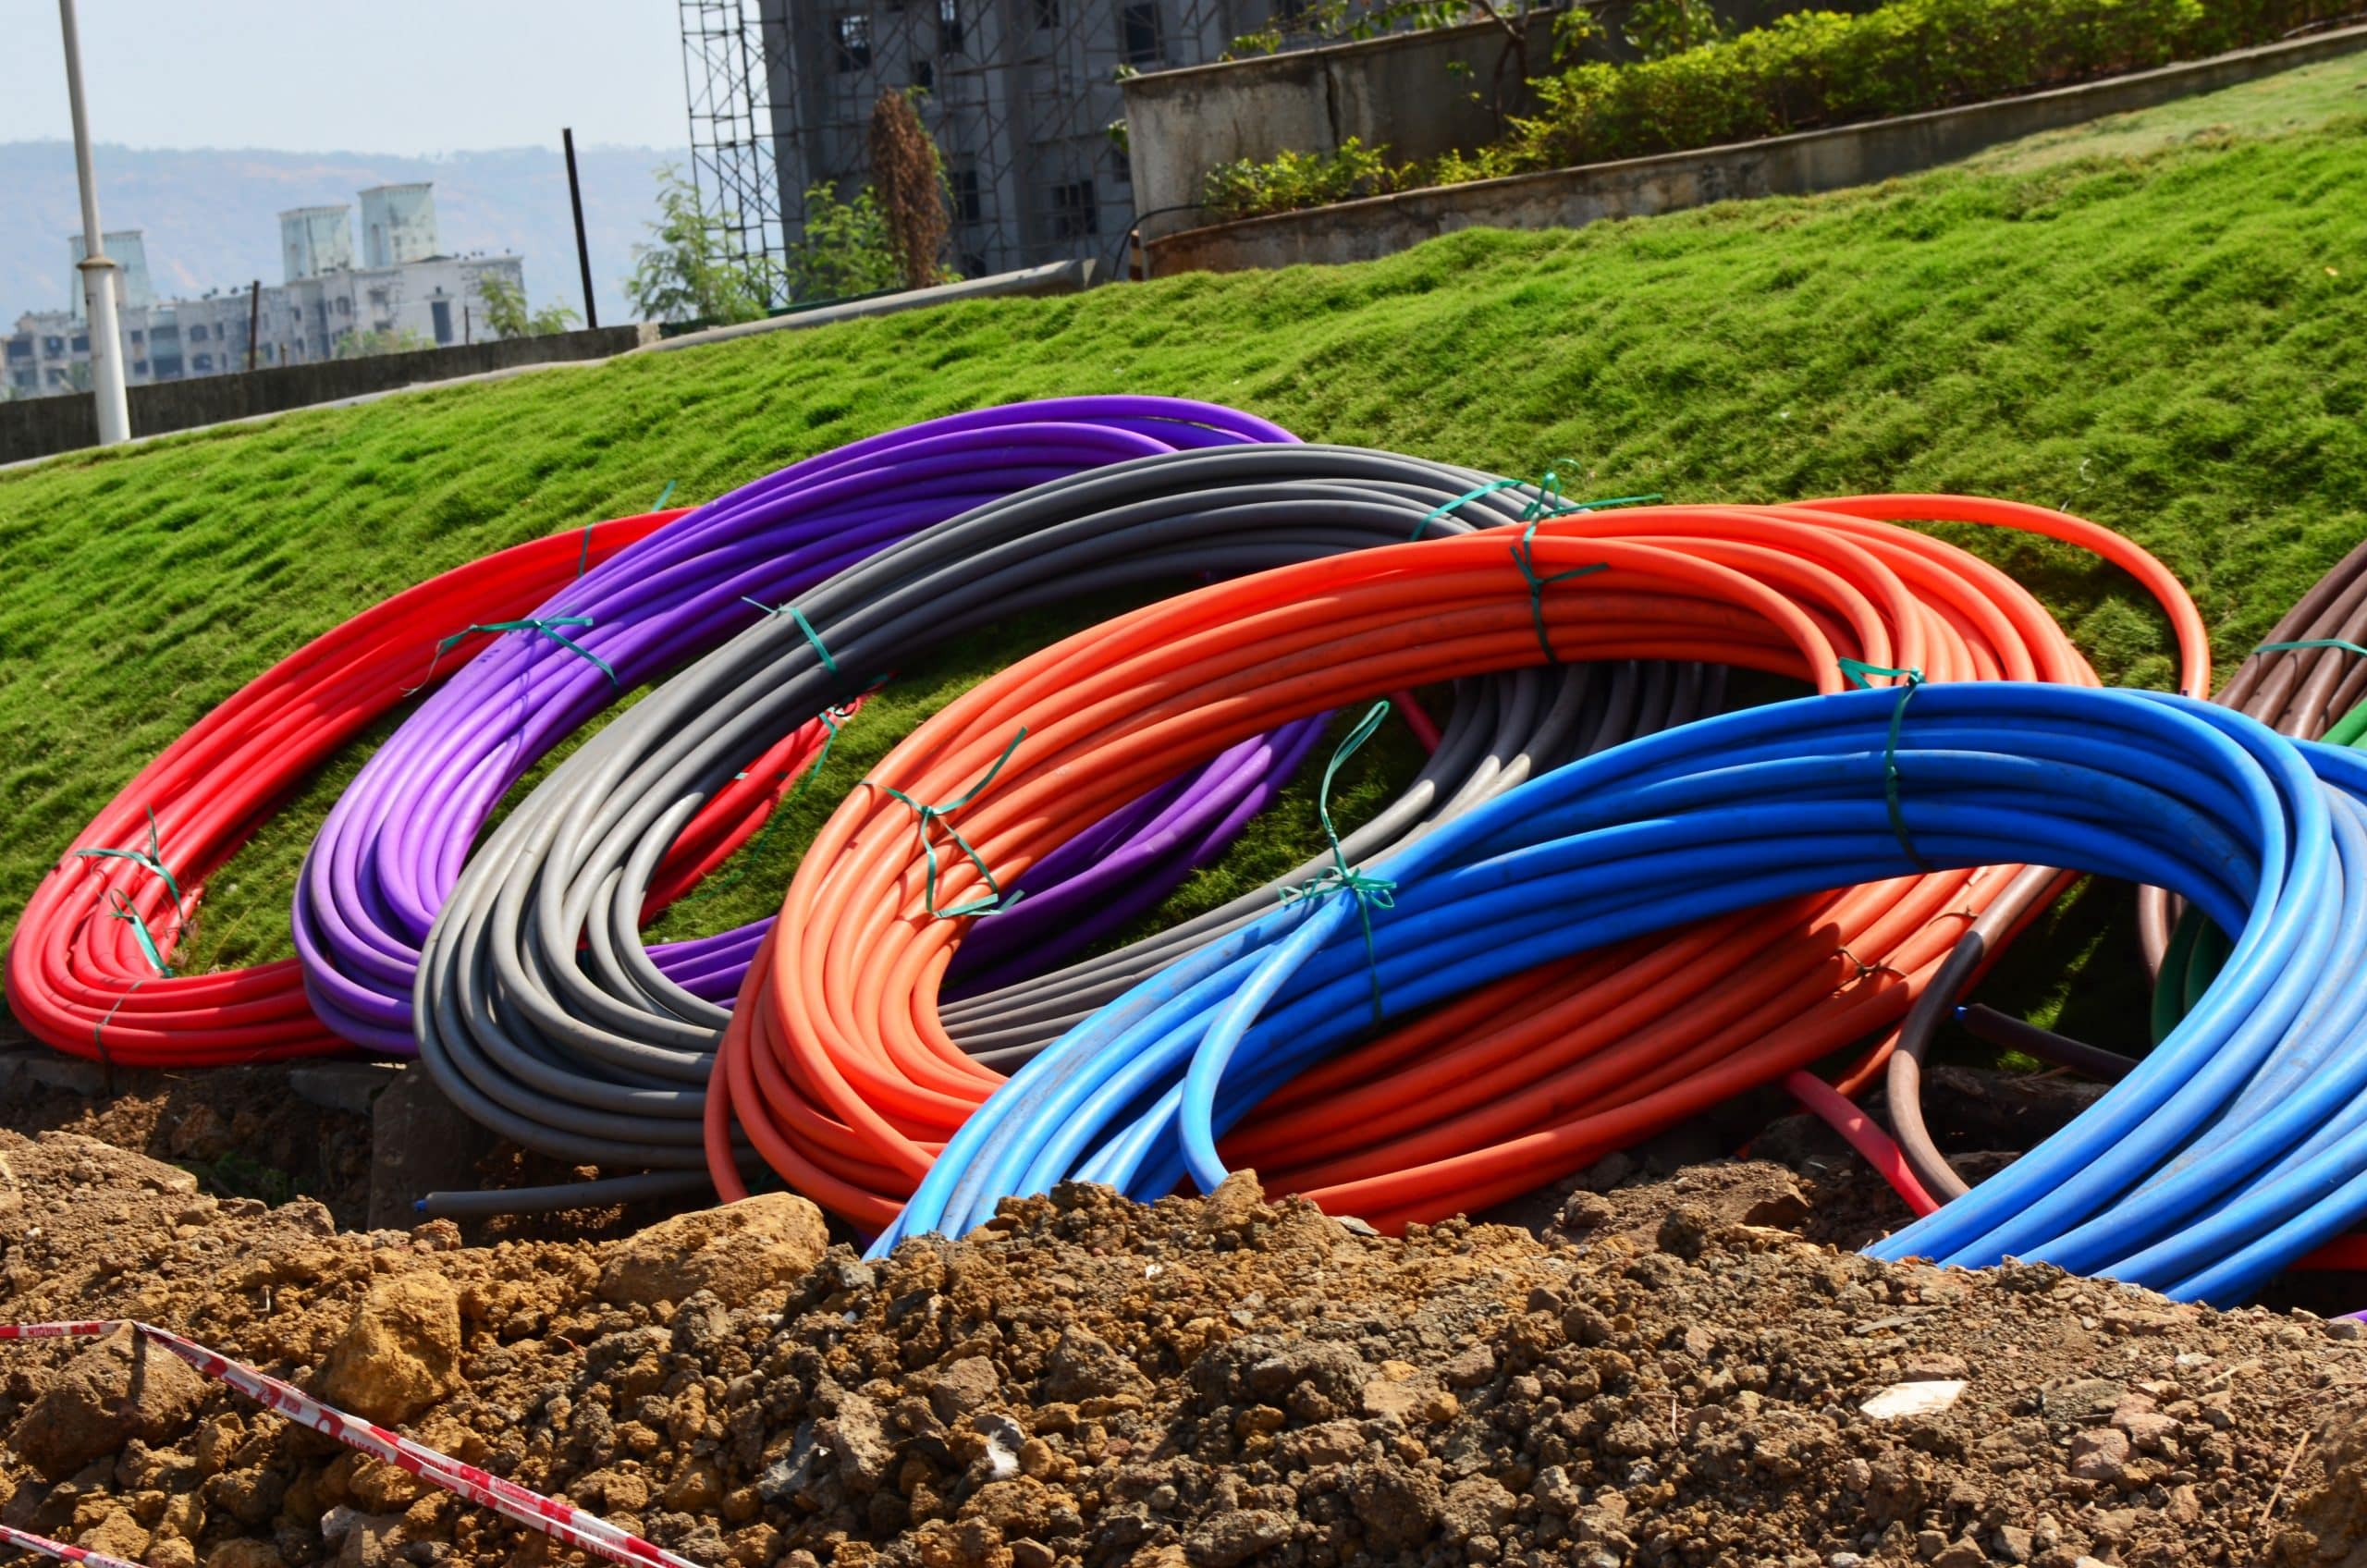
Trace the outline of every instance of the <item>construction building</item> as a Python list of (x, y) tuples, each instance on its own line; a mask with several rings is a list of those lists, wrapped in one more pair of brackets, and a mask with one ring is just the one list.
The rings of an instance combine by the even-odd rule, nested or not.
[(731, 251), (777, 259), (802, 230), (804, 191), (826, 183), (844, 198), (867, 178), (867, 124), (882, 90), (922, 89), (916, 106), (945, 158), (951, 202), (953, 263), (967, 276), (1063, 259), (1113, 256), (1134, 215), (1126, 153), (1115, 128), (1124, 114), (1121, 75), (1214, 61), (1233, 38), (1267, 26), (1272, 0), (681, 0), (694, 170), (704, 208)]

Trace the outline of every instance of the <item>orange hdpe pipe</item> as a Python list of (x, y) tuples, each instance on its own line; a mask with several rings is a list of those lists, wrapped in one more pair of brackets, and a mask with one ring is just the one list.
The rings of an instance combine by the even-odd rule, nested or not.
[[(1392, 689), (1542, 662), (1544, 636), (1557, 659), (1712, 659), (1842, 689), (1841, 656), (1938, 680), (2013, 679), (2095, 685), (2088, 665), (2035, 598), (2000, 570), (1897, 520), (1968, 521), (2034, 532), (2081, 545), (2128, 570), (2170, 614), (2188, 692), (2208, 689), (2208, 637), (2189, 599), (2165, 569), (2132, 543), (2081, 520), (2015, 503), (1949, 496), (1878, 496), (1776, 507), (1666, 507), (1560, 517), (1530, 532), (1535, 576), (1600, 569), (1532, 593), (1505, 556), (1523, 534), (1513, 528), (1330, 557), (1217, 585), (1132, 613), (1042, 652), (975, 688), (911, 735), (836, 812), (807, 851), (740, 996), (711, 1078), (705, 1131), (711, 1172), (727, 1198), (745, 1194), (731, 1157), (734, 1125), (790, 1184), (862, 1226), (885, 1226), (951, 1132), (1001, 1081), (962, 1053), (937, 1021), (937, 989), (967, 922), (929, 917), (922, 831), (938, 846), (938, 907), (954, 905), (985, 885), (950, 830), (1006, 883), (1076, 830), (1184, 768), (1262, 729)], [(1525, 1192), (1711, 1104), (1892, 1028), (1962, 930), (2019, 867), (1900, 878), (1724, 918), (1502, 982), (1394, 1028), (1284, 1087), (1227, 1140), (1227, 1159), (1258, 1168), (1269, 1185), (1394, 1229)], [(923, 821), (888, 785), (920, 802), (972, 799), (947, 821)]]

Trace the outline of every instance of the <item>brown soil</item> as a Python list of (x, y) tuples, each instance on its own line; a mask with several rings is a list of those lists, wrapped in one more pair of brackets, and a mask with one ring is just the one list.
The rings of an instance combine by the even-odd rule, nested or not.
[[(463, 1457), (607, 1513), (699, 1562), (896, 1568), (1357, 1568), (1382, 1563), (1875, 1565), (2241, 1563), (2365, 1562), (2367, 1346), (2352, 1326), (2259, 1310), (2219, 1314), (2033, 1266), (1978, 1274), (1874, 1263), (1783, 1230), (1802, 1178), (1765, 1164), (1586, 1195), (1571, 1243), (1460, 1220), (1394, 1241), (1362, 1235), (1297, 1203), (1268, 1207), (1239, 1180), (1210, 1199), (1136, 1207), (1088, 1187), (1017, 1206), (969, 1242), (914, 1243), (876, 1267), (832, 1248), (777, 1199), (767, 1229), (733, 1241), (674, 1230), (650, 1243), (460, 1244), (453, 1228), (338, 1235), (320, 1203), (210, 1199), (188, 1173), (71, 1133), (0, 1134), (0, 1317), (144, 1317), (276, 1372), (411, 1405), (406, 1427)], [(547, 1562), (565, 1553), (216, 1390), (124, 1372), (129, 1351), (45, 1344), (0, 1347), (0, 1519), (167, 1567)], [(1880, 1420), (1861, 1408), (1885, 1388), (1945, 1378), (1966, 1386), (1945, 1411)]]

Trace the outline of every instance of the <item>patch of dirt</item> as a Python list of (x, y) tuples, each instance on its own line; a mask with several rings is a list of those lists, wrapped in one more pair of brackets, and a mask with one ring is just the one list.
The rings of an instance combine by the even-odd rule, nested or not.
[[(2331, 1564), (2361, 1550), (2362, 1439), (2343, 1424), (2367, 1385), (2367, 1345), (2355, 1326), (2255, 1309), (2224, 1315), (2033, 1265), (1982, 1273), (1880, 1264), (1729, 1213), (1772, 1218), (1796, 1171), (1740, 1165), (1651, 1200), (1635, 1184), (1604, 1194), (1615, 1216), (1570, 1245), (1463, 1220), (1382, 1240), (1233, 1182), (1210, 1198), (1139, 1207), (1081, 1185), (1018, 1205), (964, 1243), (915, 1242), (878, 1265), (830, 1247), (785, 1196), (728, 1235), (707, 1221), (639, 1241), (461, 1244), (455, 1227), (340, 1236), (322, 1205), (208, 1198), (186, 1173), (72, 1134), (0, 1135), (0, 1317), (141, 1316), (300, 1382), (324, 1378), (408, 1412), (407, 1428), (463, 1458), (595, 1509), (702, 1563), (791, 1568), (1362, 1568), (1367, 1564), (1781, 1564), (1783, 1568), (2209, 1563)], [(0, 1519), (170, 1568), (547, 1562), (569, 1554), (217, 1390), (129, 1388), (126, 1353), (83, 1342), (0, 1346)], [(1875, 1395), (1894, 1402), (1960, 1379), (1954, 1403), (1923, 1415), (1869, 1415)]]
[[(68, 1131), (181, 1167), (196, 1175), (205, 1192), (221, 1198), (254, 1198), (275, 1206), (301, 1195), (325, 1204), (340, 1229), (362, 1226), (368, 1210), (371, 1138), (368, 1118), (324, 1109), (302, 1098), (288, 1086), (289, 1066), (277, 1064), (178, 1072), (117, 1070), (111, 1091), (92, 1094), (44, 1084), (23, 1070), (0, 1080), (0, 1126), (25, 1132)], [(60, 1058), (59, 1065), (74, 1071), (83, 1066)]]

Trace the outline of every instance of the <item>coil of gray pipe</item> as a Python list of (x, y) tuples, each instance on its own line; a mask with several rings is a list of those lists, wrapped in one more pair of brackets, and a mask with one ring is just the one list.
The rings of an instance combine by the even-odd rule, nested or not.
[[(858, 564), (802, 596), (797, 619), (769, 616), (652, 692), (555, 768), (474, 854), (425, 943), (414, 998), (421, 1057), (439, 1085), (471, 1118), (527, 1148), (565, 1160), (647, 1174), (506, 1192), (431, 1194), (424, 1207), (441, 1214), (514, 1212), (695, 1191), (706, 1182), (701, 1139), (706, 1077), (729, 1011), (688, 993), (657, 971), (637, 935), (644, 892), (667, 846), (711, 792), (773, 740), (914, 655), (1007, 617), (1103, 592), (1251, 571), (1355, 549), (1521, 521), (1538, 497), (1464, 468), (1362, 448), (1306, 445), (1233, 447), (1142, 459), (1043, 484), (948, 521)], [(1460, 685), (1438, 750), (1412, 786), (1343, 845), (1352, 863), (1379, 858), (1539, 771), (1625, 739), (1718, 709), (1723, 675), (1712, 668), (1630, 666), (1526, 671)], [(950, 1006), (943, 1020), (963, 1047), (1000, 1069), (1014, 1065), (1109, 995), (1268, 908), (1282, 887), (1317, 875), (1329, 856), (1315, 856), (1289, 876), (1170, 932)]]

